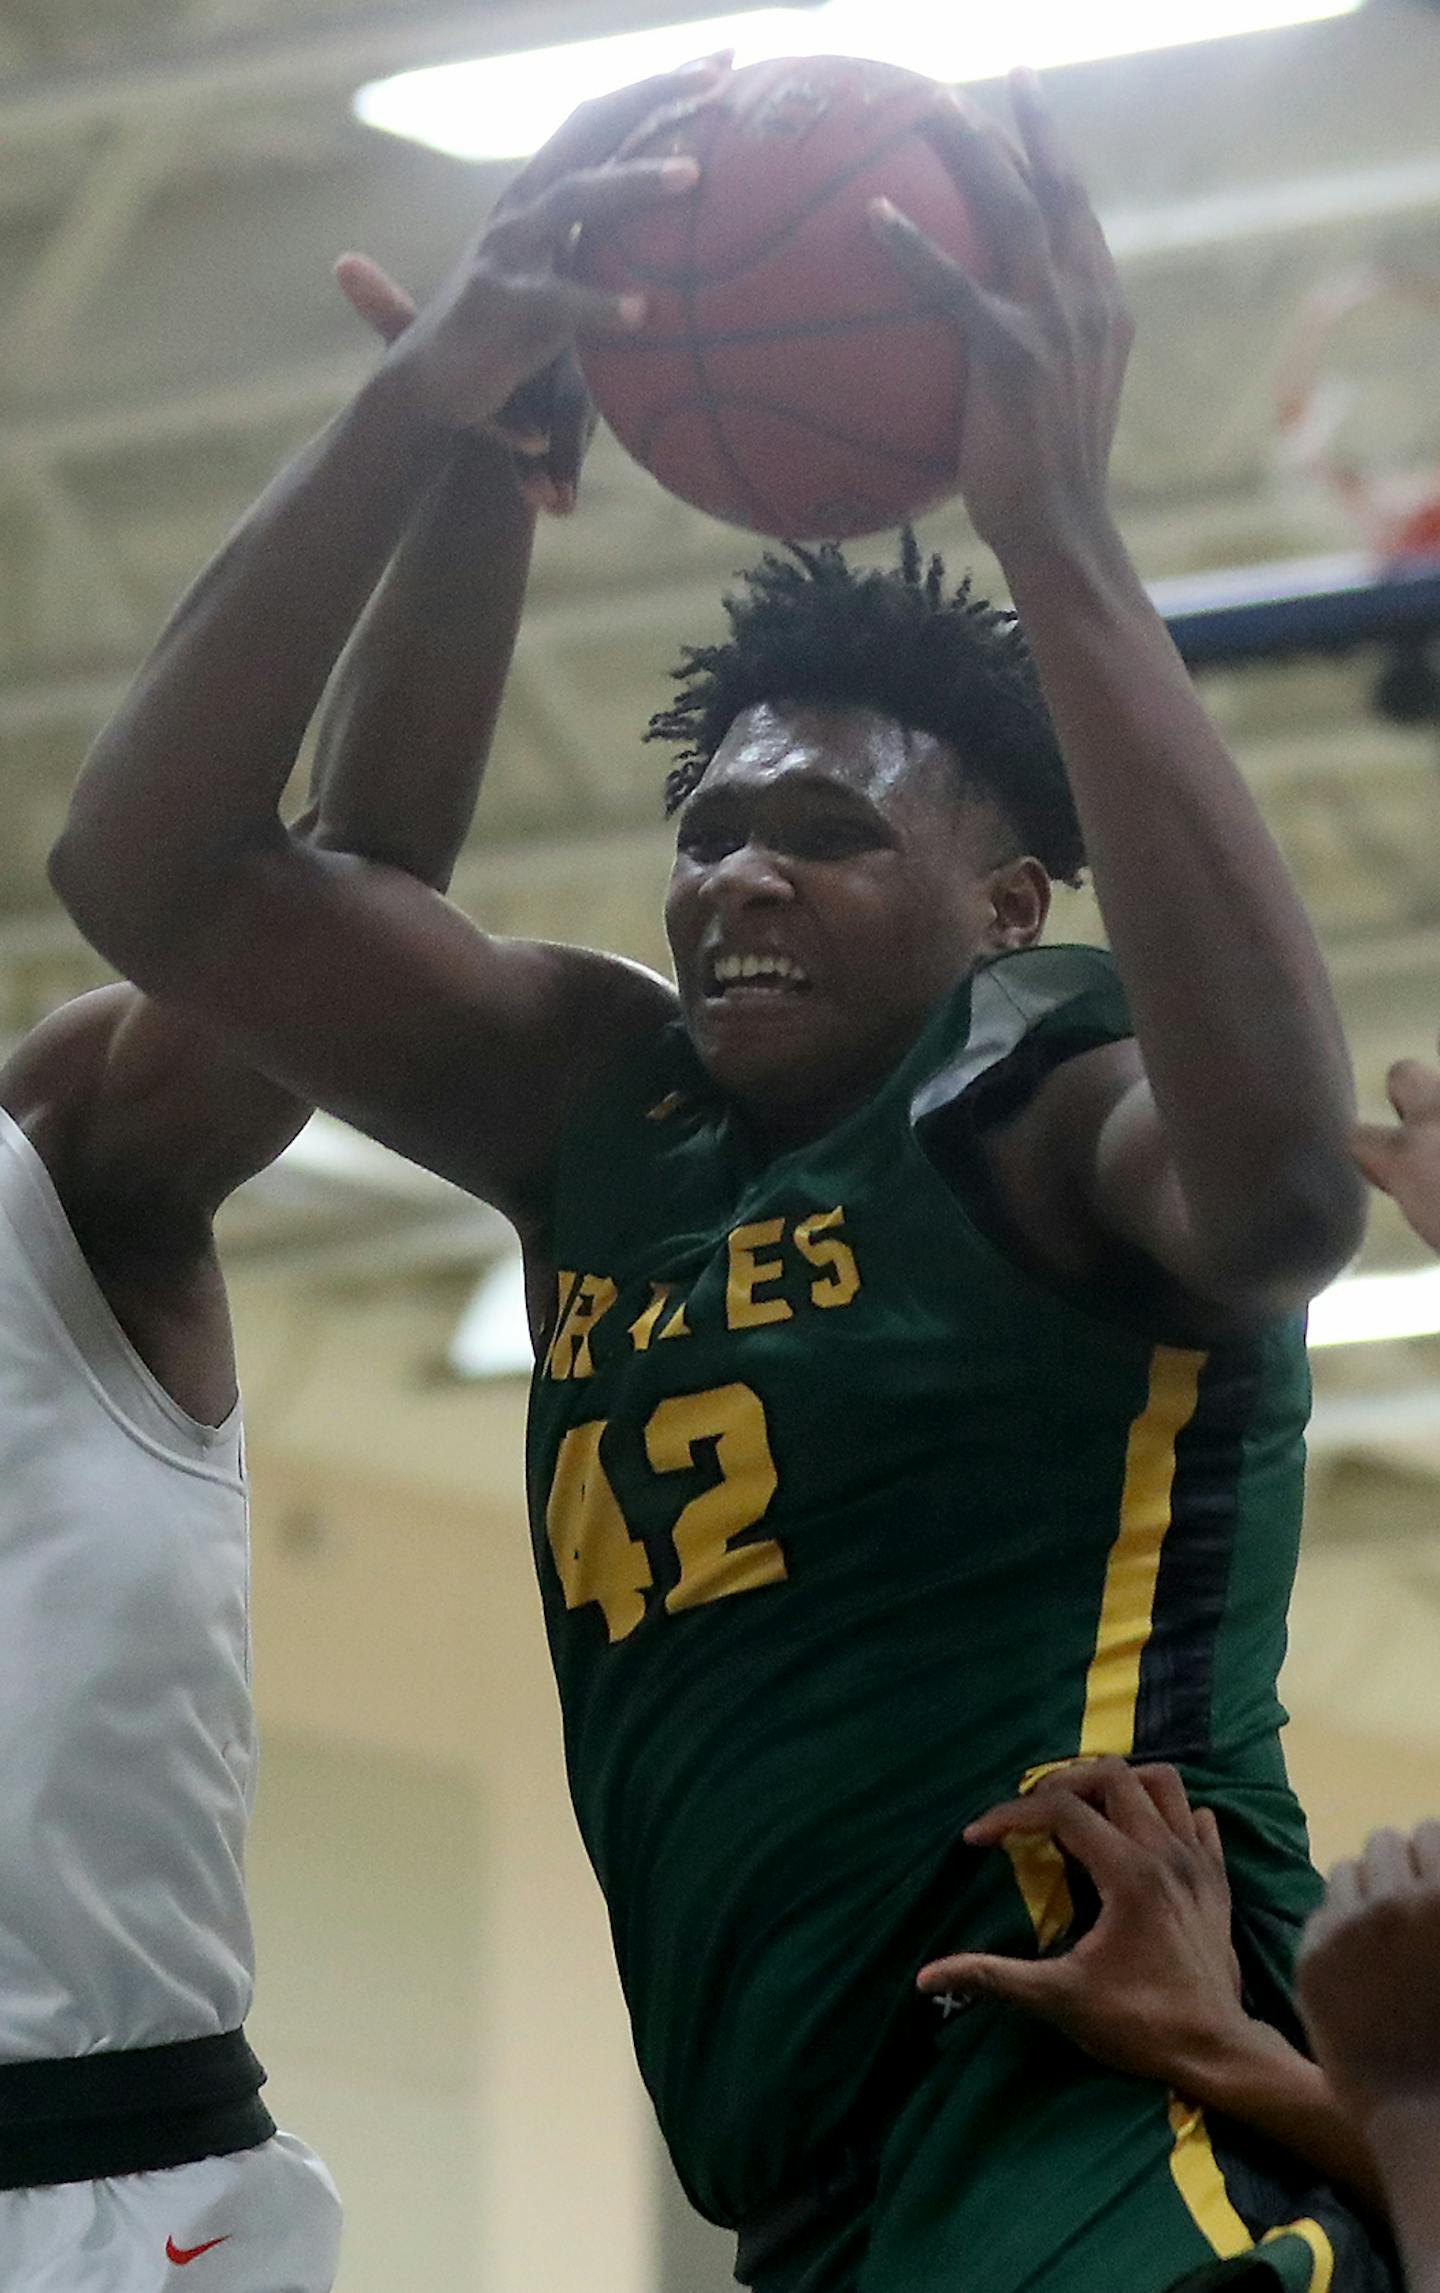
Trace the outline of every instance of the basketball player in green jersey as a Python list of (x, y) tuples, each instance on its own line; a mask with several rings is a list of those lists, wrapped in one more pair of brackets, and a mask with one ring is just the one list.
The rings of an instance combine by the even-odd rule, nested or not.
[[(687, 741), (669, 922), (679, 990), (603, 954), (494, 939), (390, 870), (307, 850), (285, 834), (275, 807), (331, 659), (457, 429), (487, 421), (584, 326), (634, 322), (563, 276), (574, 219), (622, 194), (603, 169), (505, 213), (327, 433), (270, 491), (176, 614), (84, 775), (53, 871), (83, 928), (146, 987), (229, 1028), (259, 1066), (506, 1210), (525, 1241), (538, 1354), (529, 1463), (536, 1540), (580, 1822), (607, 1894), (641, 2062), (680, 2172), (704, 2211), (742, 2227), (742, 2273), (763, 2293), (1140, 2293), (1226, 2275), (1341, 2292), (1383, 2282), (1384, 2265), (1353, 2214), (1298, 2163), (1208, 2118), (1166, 2075), (1117, 2075), (1003, 2000), (949, 2013), (917, 1997), (916, 1971), (947, 1952), (1051, 1950), (1090, 1916), (1080, 1878), (1047, 1841), (996, 1848), (965, 1832), (984, 1811), (1085, 1756), (1173, 1757), (1224, 1840), (1250, 2026), (1284, 2026), (1291, 1942), (1316, 1890), (1276, 1742), (1275, 1681), (1295, 1546), (1306, 1386), (1299, 1311), (1358, 1238), (1348, 1064), (1323, 970), (1292, 886), (1130, 566), (1106, 506), (1106, 470), (1129, 334), (1104, 241), (1031, 88), (1015, 91), (1024, 158), (965, 106), (938, 102), (931, 128), (993, 240), (996, 284), (982, 291), (886, 211), (874, 228), (968, 331), (972, 374), (961, 487), (1014, 590), (1039, 680), (1009, 626), (919, 572), (855, 581), (835, 555), (762, 571), (661, 727)], [(1269, 2089), (1240, 2061), (1204, 2097), (1340, 2174), (1345, 2162), (1266, 2035)], [(1038, 947), (1052, 878), (1088, 853), (1115, 954)]]

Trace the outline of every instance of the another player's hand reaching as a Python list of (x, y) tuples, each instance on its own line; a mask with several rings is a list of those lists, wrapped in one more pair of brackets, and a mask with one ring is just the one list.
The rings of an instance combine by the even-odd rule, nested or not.
[(965, 1831), (970, 1844), (998, 1846), (1017, 1835), (1049, 1839), (1089, 1873), (1101, 1901), (1095, 1924), (1067, 1950), (1033, 1960), (964, 1952), (927, 1964), (916, 1980), (928, 1995), (977, 1991), (1001, 1998), (1050, 2023), (1107, 2067), (1169, 2086), (1187, 2102), (1221, 2111), (1282, 2145), (1374, 2204), (1384, 2202), (1373, 2158), (1321, 2070), (1295, 2050), (1279, 2032), (1246, 2012), (1231, 1934), (1231, 1900), (1219, 1830), (1211, 1812), (1192, 1808), (1178, 1773), (1167, 1765), (1134, 1768), (1118, 1758), (1077, 1763), (1047, 1779), (1032, 1793), (991, 1810)]
[(1311, 1921), (1302, 1942), (1297, 1975), (1300, 2004), (1313, 2042), (1339, 2099), (1365, 2131), (1385, 2174), (1395, 2225), (1417, 2293), (1440, 2289), (1440, 1823), (1430, 1822), (1408, 1838), (1389, 1830), (1373, 1835), (1359, 1859), (1341, 1864), (1331, 1875), (1324, 1904)]
[(622, 154), (637, 130), (707, 98), (723, 77), (729, 58), (719, 56), (582, 106), (530, 162), (502, 196), (478, 239), (438, 294), (422, 308), (368, 256), (346, 255), (336, 273), (351, 303), (390, 346), (390, 370), (426, 412), (449, 427), (486, 427), (503, 437), (519, 454), (527, 493), (537, 505), (563, 511), (573, 506), (580, 468), (594, 428), (594, 414), (572, 349), (577, 332), (624, 333), (642, 322), (643, 297), (605, 295), (568, 277), (567, 264), (577, 227), (694, 188), (696, 164), (686, 159), (628, 161)]
[(1375, 1124), (1357, 1126), (1353, 1143), (1354, 1158), (1370, 1182), (1393, 1198), (1416, 1233), (1435, 1250), (1440, 1251), (1440, 1072), (1410, 1058), (1392, 1066), (1387, 1081), (1390, 1101), (1400, 1121), (1397, 1127)]
[(938, 110), (927, 129), (975, 213), (992, 272), (983, 285), (886, 201), (871, 209), (881, 239), (926, 297), (953, 316), (964, 333), (970, 363), (959, 475), (964, 498), (978, 530), (1004, 560), (1008, 546), (1104, 507), (1111, 451), (1133, 328), (1115, 267), (1094, 210), (1030, 73), (1015, 73), (1010, 86), (1021, 149), (968, 99), (957, 94)]
[(979, 1990), (1000, 1996), (1057, 2025), (1080, 2047), (1111, 2067), (1190, 2090), (1205, 2069), (1249, 2036), (1232, 1938), (1230, 1895), (1218, 1830), (1210, 1811), (1192, 1809), (1173, 1767), (1137, 1768), (1105, 1758), (1059, 1771), (1029, 1795), (992, 1809), (965, 1831), (970, 1845), (996, 1846), (1017, 1835), (1050, 1839), (1090, 1873), (1101, 1899), (1095, 1924), (1065, 1952), (1033, 1960), (963, 1953), (927, 1965), (917, 1979), (929, 1995)]

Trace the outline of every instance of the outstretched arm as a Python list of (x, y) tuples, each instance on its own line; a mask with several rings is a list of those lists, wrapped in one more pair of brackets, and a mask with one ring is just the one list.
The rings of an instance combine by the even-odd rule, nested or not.
[(1101, 1906), (1095, 1924), (1069, 1949), (1033, 1960), (961, 1952), (922, 1968), (918, 1986), (929, 1995), (980, 1991), (1001, 1997), (1057, 2026), (1083, 2050), (1113, 2069), (1161, 2082), (1188, 2101), (1232, 2118), (1278, 2143), (1372, 2206), (1384, 2208), (1385, 2192), (1363, 2133), (1325, 2075), (1271, 2027), (1246, 2013), (1231, 1935), (1231, 1902), (1218, 1826), (1210, 1811), (1191, 1807), (1177, 1771), (1167, 1766), (1136, 1767), (1108, 1758), (1071, 1766), (1044, 1780), (1031, 1795), (992, 1810), (965, 1831), (972, 1846), (1000, 1846), (1018, 1836), (1051, 1840), (1084, 1867), (1095, 1883)]
[(456, 439), (446, 466), (413, 520), (345, 652), (318, 729), (310, 803), (297, 827), (318, 850), (346, 853), (397, 869), (444, 893), (470, 825), (493, 740), (520, 623), (535, 529), (535, 512), (522, 493), (512, 451), (501, 441), (475, 433)]
[[(368, 606), (321, 717), (311, 807), (296, 830), (323, 849), (358, 853), (443, 889), (469, 822), (489, 749), (522, 604), (533, 528), (508, 448), (494, 440), (463, 440), (414, 521), (381, 588)], [(80, 998), (41, 1025), (0, 1072), (0, 1101), (30, 1134), (96, 1267), (143, 1283), (148, 1258), (165, 1278), (209, 1242), (209, 1221), (222, 1199), (281, 1152), (309, 1116), (307, 1103), (252, 1069), (215, 1025), (123, 985)], [(444, 705), (426, 706), (432, 676), (444, 687)]]
[(1302, 1942), (1298, 1972), (1299, 1999), (1312, 2040), (1338, 2096), (1379, 2161), (1413, 2293), (1440, 2293), (1440, 1824), (1431, 1822), (1407, 1838), (1389, 1830), (1373, 1835), (1359, 1859), (1339, 1865)]
[(90, 938), (140, 985), (233, 1034), (243, 1053), (287, 1087), (350, 1118), (525, 1219), (570, 1098), (625, 1031), (653, 1027), (672, 1005), (661, 984), (609, 959), (487, 937), (406, 872), (285, 831), (277, 809), (306, 725), (345, 640), (416, 509), (438, 481), (461, 433), (494, 421), (522, 383), (547, 369), (581, 329), (626, 326), (635, 311), (562, 275), (574, 223), (690, 188), (691, 163), (607, 164), (610, 151), (676, 87), (672, 79), (586, 109), (533, 164), (522, 196), (489, 225), (476, 252), (390, 351), (379, 372), (324, 435), (278, 479), (183, 602), (87, 766), (52, 866), (57, 887)]
[(1071, 1177), (1101, 1229), (1141, 1245), (1192, 1294), (1247, 1315), (1300, 1304), (1344, 1262), (1358, 1242), (1362, 1199), (1346, 1149), (1353, 1112), (1348, 1059), (1326, 973), (1294, 887), (1242, 778), (1210, 723), (1124, 548), (1107, 499), (1108, 464), (1132, 329), (1099, 224), (1030, 80), (1012, 83), (1024, 160), (974, 107), (957, 98), (932, 131), (978, 215), (994, 256), (995, 285), (982, 287), (890, 209), (875, 224), (901, 264), (965, 328), (970, 368), (960, 481), (971, 513), (1006, 573), (1065, 756), (1105, 923), (1134, 1014), (1139, 1054), (1097, 1052), (1055, 1090), (1072, 1094), (1055, 1134), (1072, 1156)]

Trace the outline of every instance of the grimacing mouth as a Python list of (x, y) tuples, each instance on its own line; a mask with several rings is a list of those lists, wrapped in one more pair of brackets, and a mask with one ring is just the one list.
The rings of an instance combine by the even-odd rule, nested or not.
[(793, 957), (778, 951), (746, 951), (719, 949), (706, 952), (701, 961), (701, 988), (707, 1001), (722, 1001), (730, 998), (806, 994), (813, 985), (807, 972)]

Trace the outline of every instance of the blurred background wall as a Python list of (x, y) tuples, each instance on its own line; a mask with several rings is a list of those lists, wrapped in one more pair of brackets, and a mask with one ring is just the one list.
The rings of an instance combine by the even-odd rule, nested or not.
[[(727, 2246), (691, 2221), (664, 2170), (633, 2069), (596, 1891), (570, 1825), (521, 1507), (522, 1383), (457, 1377), (453, 1341), (480, 1282), (504, 1264), (505, 1236), (488, 1213), (321, 1122), (226, 1218), (253, 1450), (258, 1687), (266, 1744), (252, 1867), (263, 1976), (255, 2028), (277, 2110), (332, 2160), (350, 2210), (344, 2293), (433, 2284), (476, 2293), (720, 2293)], [(372, 354), (327, 277), (335, 253), (364, 246), (419, 291), (436, 279), (510, 174), (504, 163), (464, 163), (362, 127), (351, 108), (359, 84), (410, 65), (700, 13), (656, 0), (515, 0), (378, 9), (368, 0), (0, 0), (0, 1039), (103, 974), (48, 898), (42, 867), (80, 757), (171, 601), (273, 468), (363, 377)], [(1368, 538), (1275, 436), (1273, 404), (1311, 297), (1357, 271), (1440, 277), (1440, 14), (1423, 0), (1369, 0), (1337, 19), (1053, 72), (1050, 95), (1111, 225), (1141, 329), (1116, 465), (1117, 504), (1144, 571), (1156, 579), (1364, 551)], [(662, 495), (602, 437), (578, 518), (542, 532), (531, 608), (480, 826), (457, 874), (456, 897), (490, 927), (588, 941), (661, 963), (659, 760), (637, 740), (680, 644), (716, 633), (720, 588), (753, 546)], [(1440, 1810), (1440, 1340), (1421, 1335), (1321, 1351), (1308, 1535), (1290, 1668), (1291, 1754), (1323, 1858), (1355, 1845), (1369, 1824)], [(1395, 648), (1377, 641), (1342, 657), (1216, 671), (1205, 690), (1301, 883), (1336, 975), (1367, 1107), (1378, 1112), (1388, 1060), (1430, 1048), (1440, 1021), (1440, 733), (1430, 717), (1376, 706)], [(1335, 349), (1346, 448), (1388, 482), (1440, 492), (1440, 324), (1422, 300), (1377, 303)], [(1367, 1271), (1403, 1271), (1419, 1254), (1382, 1204), (1365, 1251)], [(958, 511), (943, 512), (922, 537), (994, 579)], [(1065, 902), (1059, 930), (1092, 937), (1097, 919), (1086, 901)]]

